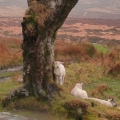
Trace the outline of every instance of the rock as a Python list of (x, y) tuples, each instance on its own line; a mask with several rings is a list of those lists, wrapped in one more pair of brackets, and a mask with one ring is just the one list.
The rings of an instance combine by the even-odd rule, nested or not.
[(36, 120), (36, 119), (24, 117), (19, 115), (14, 115), (9, 112), (0, 112), (0, 120)]

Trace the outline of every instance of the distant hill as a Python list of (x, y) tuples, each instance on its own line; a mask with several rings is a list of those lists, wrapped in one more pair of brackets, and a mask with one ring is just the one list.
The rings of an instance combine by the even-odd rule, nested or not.
[(120, 19), (120, 0), (79, 0), (78, 4), (75, 7), (72, 11), (70, 15), (70, 16), (85, 18), (96, 18), (111, 19)]
[[(69, 17), (73, 17), (88, 18), (95, 18), (112, 19), (120, 19), (120, 0), (79, 0), (79, 1), (75, 7), (73, 9), (69, 15)], [(6, 16), (13, 17), (17, 17), (21, 16), (20, 17), (24, 16), (25, 9), (27, 8), (27, 0), (0, 0), (0, 16), (3, 17), (8, 17)]]

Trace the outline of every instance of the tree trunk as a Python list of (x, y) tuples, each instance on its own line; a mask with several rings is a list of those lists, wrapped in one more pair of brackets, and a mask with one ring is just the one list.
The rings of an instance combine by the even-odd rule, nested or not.
[[(23, 65), (24, 63), (23, 72), (23, 77), (24, 87), (28, 90), (30, 94), (37, 96), (39, 96), (43, 95), (43, 89), (47, 94), (48, 96), (52, 97), (52, 91), (59, 90), (52, 82), (53, 78), (52, 73), (53, 72), (52, 68), (54, 57), (54, 42), (56, 37), (56, 33), (59, 28), (61, 27), (72, 8), (74, 7), (78, 0), (36, 0), (38, 1), (32, 0), (28, 0), (28, 4), (29, 8), (26, 15), (23, 19), (22, 25), (23, 39), (22, 47), (23, 51)], [(35, 11), (35, 7), (33, 4), (36, 4), (37, 7)]]

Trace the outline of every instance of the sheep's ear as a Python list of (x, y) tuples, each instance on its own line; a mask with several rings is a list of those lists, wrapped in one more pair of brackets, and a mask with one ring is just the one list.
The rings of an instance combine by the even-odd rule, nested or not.
[(84, 83), (81, 83), (82, 86)]
[(113, 97), (112, 99), (111, 97), (111, 101), (114, 101)]
[(62, 64), (64, 64), (64, 62), (59, 62)]

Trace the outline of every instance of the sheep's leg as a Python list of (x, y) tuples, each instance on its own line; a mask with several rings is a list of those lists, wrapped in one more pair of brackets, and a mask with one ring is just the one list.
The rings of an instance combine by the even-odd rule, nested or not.
[(59, 77), (60, 85), (63, 85), (63, 81), (62, 76)]
[(64, 79), (65, 75), (62, 75), (62, 80), (64, 84)]
[(57, 85), (59, 82), (59, 78), (60, 77), (56, 76), (56, 81)]

